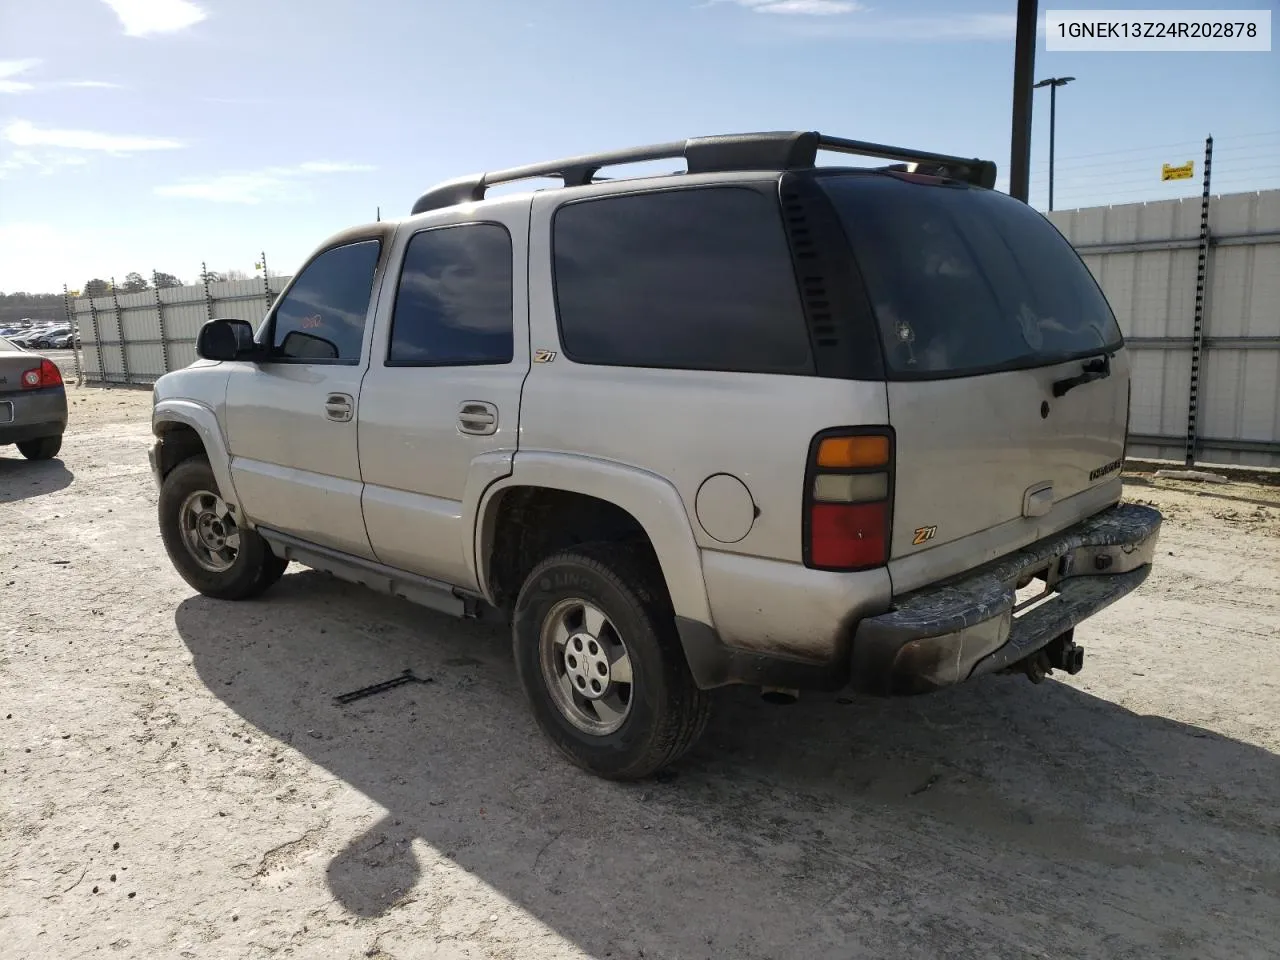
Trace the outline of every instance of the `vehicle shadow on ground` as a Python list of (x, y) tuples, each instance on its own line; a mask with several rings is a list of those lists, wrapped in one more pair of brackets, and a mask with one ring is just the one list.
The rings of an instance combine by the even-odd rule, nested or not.
[(72, 483), (74, 476), (61, 460), (29, 461), (22, 457), (15, 447), (0, 447), (0, 504), (12, 503), (56, 492), (66, 488)]
[[(452, 620), (307, 571), (288, 576), (260, 602), (228, 605), (196, 596), (180, 604), (174, 620), (203, 683), (235, 713), (384, 807), (387, 816), (350, 839), (325, 869), (335, 899), (357, 917), (398, 916), (409, 925), (451, 909), (441, 862), (452, 861), (592, 956), (939, 956), (949, 943), (984, 945), (982, 956), (1025, 956), (1032, 945), (1053, 955), (1244, 956), (1275, 939), (1280, 908), (1280, 759), (1263, 749), (1157, 716), (1142, 716), (1063, 684), (1002, 677), (928, 697), (889, 701), (813, 695), (790, 707), (770, 707), (746, 689), (724, 691), (704, 741), (667, 777), (641, 784), (608, 784), (570, 767), (537, 733), (516, 684), (506, 628)], [(434, 682), (400, 687), (342, 707), (332, 698), (408, 669)], [(1205, 911), (1216, 918), (1211, 931), (1186, 920)], [(422, 863), (412, 847), (419, 838), (435, 852)]]

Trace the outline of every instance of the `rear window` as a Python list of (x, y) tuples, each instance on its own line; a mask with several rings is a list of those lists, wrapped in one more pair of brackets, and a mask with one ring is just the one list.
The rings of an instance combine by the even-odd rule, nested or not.
[(814, 371), (808, 335), (776, 197), (741, 187), (711, 187), (607, 197), (567, 204), (557, 212), (554, 223), (554, 259), (557, 302), (564, 353), (575, 362), (607, 365), (765, 373), (804, 374)]
[(1059, 232), (1032, 208), (1001, 193), (970, 188), (919, 184), (888, 176), (826, 177), (820, 181), (836, 207), (860, 267), (878, 323), (890, 375), (899, 378), (937, 378), (1046, 365), (1118, 346), (1122, 338), (1111, 309), (1087, 268)]

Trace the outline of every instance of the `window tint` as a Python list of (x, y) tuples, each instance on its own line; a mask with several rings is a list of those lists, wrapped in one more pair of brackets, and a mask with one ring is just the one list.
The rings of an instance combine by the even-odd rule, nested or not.
[(776, 199), (745, 188), (706, 188), (614, 197), (569, 204), (558, 210), (553, 228), (557, 299), (564, 353), (577, 362), (600, 364), (750, 372), (811, 373), (812, 365), (808, 337)]
[(360, 359), (363, 336), (380, 248), (380, 241), (370, 240), (333, 248), (321, 254), (307, 265), (298, 279), (280, 302), (274, 317), (272, 355), (276, 359), (353, 362)]
[(512, 245), (507, 229), (497, 224), (479, 223), (424, 231), (411, 238), (406, 251), (394, 311), (387, 365), (502, 364), (513, 360)]
[(886, 176), (823, 177), (822, 184), (837, 207), (862, 272), (876, 314), (890, 369), (906, 376), (933, 377), (1049, 364), (1120, 343), (1120, 332), (1110, 308), (1087, 268), (1057, 230), (1029, 206), (993, 191), (912, 183)]

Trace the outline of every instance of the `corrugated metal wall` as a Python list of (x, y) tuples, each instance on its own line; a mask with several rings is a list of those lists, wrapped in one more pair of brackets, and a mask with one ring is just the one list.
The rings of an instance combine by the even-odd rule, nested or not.
[[(1049, 217), (1078, 250), (1109, 298), (1132, 352), (1134, 376), (1130, 455), (1182, 461), (1187, 449), (1201, 216), (1201, 198), (1052, 212)], [(1209, 232), (1195, 436), (1192, 445), (1198, 462), (1280, 467), (1280, 191), (1215, 196), (1210, 199)]]
[[(1134, 369), (1130, 455), (1182, 461), (1187, 450), (1198, 267), (1201, 201), (1195, 198), (1055, 212), (1048, 216), (1077, 248), (1107, 294), (1131, 349)], [(1211, 197), (1205, 304), (1197, 395), (1196, 435), (1191, 445), (1198, 462), (1280, 467), (1280, 191)], [(270, 277), (270, 298), (262, 278), (173, 288), (158, 291), (76, 300), (69, 306), (83, 343), (83, 372), (87, 382), (146, 383), (195, 360), (194, 343), (201, 324), (210, 316), (245, 319), (256, 325), (290, 277)]]
[(202, 324), (211, 317), (243, 319), (257, 325), (291, 277), (272, 275), (266, 283), (261, 278), (168, 288), (137, 293), (74, 300), (70, 305), (71, 319), (80, 334), (82, 346), (81, 360), (83, 379), (90, 383), (152, 383), (166, 372), (187, 366), (195, 360), (195, 339)]

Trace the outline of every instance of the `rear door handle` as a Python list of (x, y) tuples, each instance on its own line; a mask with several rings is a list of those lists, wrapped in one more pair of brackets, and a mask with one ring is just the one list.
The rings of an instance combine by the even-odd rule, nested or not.
[(342, 422), (349, 422), (352, 418), (354, 400), (350, 395), (339, 393), (331, 393), (326, 397), (325, 406), (326, 416), (333, 421)]
[(498, 425), (498, 411), (495, 405), (482, 401), (469, 401), (461, 404), (459, 408), (458, 419), (458, 428), (460, 432), (470, 435), (485, 436), (492, 435), (496, 432)]

